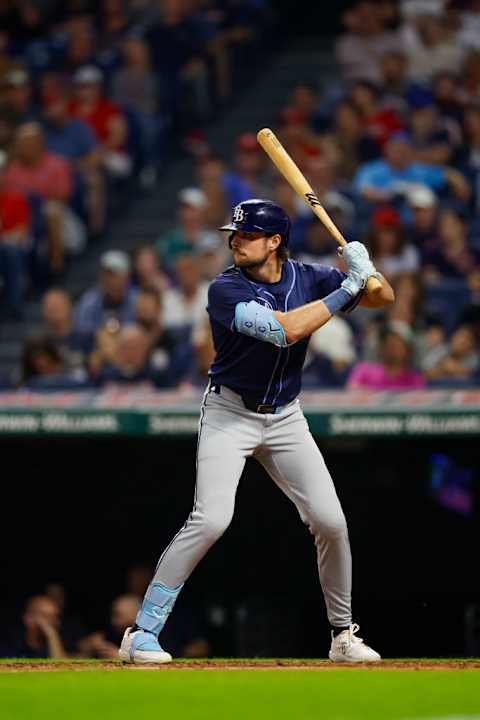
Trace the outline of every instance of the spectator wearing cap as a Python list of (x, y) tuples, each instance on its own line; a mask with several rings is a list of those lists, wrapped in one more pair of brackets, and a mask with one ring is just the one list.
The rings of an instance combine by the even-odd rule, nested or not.
[(4, 152), (0, 150), (0, 276), (3, 281), (4, 311), (7, 316), (18, 318), (21, 313), (24, 292), (25, 278), (25, 259), (29, 240), (31, 224), (31, 211), (29, 203), (24, 194), (7, 186), (4, 181), (7, 158)]
[(51, 152), (66, 159), (69, 163), (74, 173), (76, 189), (76, 195), (80, 195), (80, 205), (85, 207), (89, 231), (94, 235), (98, 235), (105, 228), (106, 214), (106, 191), (104, 177), (101, 171), (100, 160), (96, 138), (90, 127), (84, 121), (69, 116), (69, 99), (64, 89), (59, 88), (45, 93), (42, 106), (43, 122), (47, 149)]
[(264, 165), (261, 149), (253, 133), (244, 133), (237, 138), (235, 146), (234, 170), (223, 174), (222, 183), (229, 207), (233, 207), (247, 199), (254, 197), (268, 197), (270, 189), (262, 176)]
[(72, 194), (73, 186), (70, 165), (65, 159), (46, 150), (44, 134), (40, 124), (31, 122), (18, 127), (15, 137), (13, 158), (5, 174), (5, 184), (18, 191), (41, 199), (47, 225), (49, 268), (52, 273), (57, 273), (62, 270), (64, 262), (65, 244), (71, 240), (66, 233), (78, 231), (76, 226), (66, 224), (66, 218), (71, 216), (67, 206)]
[(415, 274), (420, 270), (420, 259), (418, 251), (412, 244), (408, 243), (399, 212), (393, 206), (378, 206), (372, 215), (370, 229), (365, 239), (365, 243), (369, 249), (369, 253), (375, 265), (392, 284), (400, 275)]
[(37, 116), (32, 97), (32, 91), (30, 78), (26, 70), (20, 67), (16, 67), (9, 71), (5, 77), (5, 82), (4, 101), (6, 109), (12, 112), (16, 125), (36, 120)]
[(127, 122), (124, 114), (116, 104), (105, 98), (102, 91), (103, 75), (99, 69), (91, 64), (78, 69), (73, 77), (74, 87), (74, 96), (70, 104), (69, 110), (72, 117), (83, 121), (91, 128), (99, 144), (99, 151), (103, 165), (109, 174), (113, 177), (121, 178), (130, 175), (132, 164), (126, 149), (127, 135)]
[(88, 356), (92, 349), (92, 339), (90, 335), (82, 334), (75, 330), (73, 319), (73, 308), (71, 298), (67, 292), (59, 288), (53, 288), (45, 293), (42, 299), (42, 310), (43, 330), (48, 339), (53, 343), (60, 354), (66, 369), (71, 370), (81, 370), (85, 367)]
[(423, 257), (424, 253), (430, 252), (438, 246), (438, 230), (437, 226), (438, 214), (438, 201), (434, 192), (426, 186), (422, 185), (415, 185), (407, 195), (408, 204), (412, 213), (411, 222), (409, 226), (409, 236), (414, 244), (418, 249)]
[(396, 33), (385, 28), (385, 22), (381, 8), (378, 3), (371, 1), (359, 1), (343, 13), (342, 21), (346, 31), (336, 42), (335, 54), (343, 79), (347, 81), (353, 81), (357, 79), (366, 79), (372, 82), (381, 82), (381, 58), (388, 52), (402, 50), (401, 40)]
[(411, 329), (406, 323), (396, 322), (388, 325), (382, 330), (378, 362), (359, 362), (353, 369), (347, 381), (347, 386), (352, 389), (358, 388), (382, 391), (387, 390), (394, 390), (398, 391), (418, 389), (425, 387), (425, 380), (422, 374), (415, 370), (412, 363), (413, 335)]
[(448, 188), (455, 197), (466, 202), (470, 197), (470, 189), (464, 176), (456, 170), (450, 167), (441, 167), (415, 162), (414, 153), (409, 136), (404, 133), (397, 133), (385, 144), (382, 159), (363, 164), (358, 170), (354, 179), (354, 187), (362, 198), (370, 202), (382, 202), (391, 200), (397, 196), (406, 197), (412, 188), (412, 184), (422, 184), (437, 192)]
[(374, 84), (364, 80), (359, 80), (353, 85), (350, 95), (351, 100), (358, 110), (362, 124), (365, 131), (377, 144), (381, 150), (385, 143), (396, 133), (403, 130), (404, 126), (403, 122), (393, 108), (383, 106), (380, 101), (380, 89)]
[(161, 263), (171, 270), (178, 256), (194, 252), (199, 241), (214, 234), (205, 226), (205, 216), (208, 204), (208, 199), (204, 192), (198, 188), (191, 187), (182, 189), (178, 195), (177, 216), (177, 225), (160, 237), (156, 244), (156, 248), (160, 257)]
[(130, 260), (126, 254), (117, 250), (111, 250), (104, 253), (100, 260), (100, 276), (98, 285), (86, 291), (75, 306), (74, 319), (74, 327), (77, 332), (93, 337), (96, 331), (109, 320), (121, 325), (133, 322), (135, 315), (135, 307), (137, 291), (129, 285), (130, 275)]

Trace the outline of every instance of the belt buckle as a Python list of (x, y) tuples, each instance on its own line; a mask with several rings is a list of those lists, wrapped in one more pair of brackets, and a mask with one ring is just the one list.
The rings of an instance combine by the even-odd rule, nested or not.
[(275, 406), (270, 404), (259, 404), (256, 409), (256, 412), (260, 414), (265, 414), (274, 412), (275, 408)]

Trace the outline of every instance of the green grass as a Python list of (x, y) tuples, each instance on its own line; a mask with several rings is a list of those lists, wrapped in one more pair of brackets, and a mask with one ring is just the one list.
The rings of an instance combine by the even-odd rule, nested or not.
[(184, 720), (318, 720), (377, 720), (477, 716), (480, 720), (480, 673), (475, 671), (373, 671), (358, 669), (320, 671), (298, 670), (202, 670), (172, 669), (164, 672), (132, 669), (113, 671), (96, 669), (86, 672), (73, 671), (0, 673), (0, 720), (131, 720)]

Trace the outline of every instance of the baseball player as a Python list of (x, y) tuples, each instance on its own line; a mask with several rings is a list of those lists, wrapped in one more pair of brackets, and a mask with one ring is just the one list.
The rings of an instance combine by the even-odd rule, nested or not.
[[(237, 486), (247, 457), (255, 457), (283, 492), (291, 499), (315, 540), (319, 574), (332, 635), (329, 659), (339, 662), (367, 662), (380, 660), (380, 656), (357, 636), (358, 625), (352, 624), (351, 601), (351, 556), (346, 522), (329, 472), (309, 429), (299, 403), (302, 369), (310, 335), (340, 311), (350, 310), (358, 304), (377, 308), (395, 300), (392, 288), (376, 271), (363, 244), (353, 241), (340, 251), (348, 267), (348, 275), (333, 267), (295, 262), (288, 257), (290, 221), (283, 209), (270, 200), (250, 199), (234, 207), (232, 222), (219, 229), (228, 232), (234, 263), (210, 284), (207, 306), (217, 355), (209, 372), (210, 379), (202, 401), (197, 448), (197, 475), (193, 511), (161, 556), (133, 628), (127, 628), (118, 654), (123, 660), (138, 663), (165, 663), (173, 659), (159, 644), (158, 637), (186, 580), (213, 544), (221, 537), (232, 519)], [(373, 296), (363, 292), (369, 276), (382, 278), (382, 291)]]

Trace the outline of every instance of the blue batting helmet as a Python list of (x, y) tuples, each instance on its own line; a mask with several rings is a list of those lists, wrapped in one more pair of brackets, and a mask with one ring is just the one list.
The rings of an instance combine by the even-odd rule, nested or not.
[(233, 208), (232, 218), (232, 222), (218, 229), (224, 231), (263, 232), (267, 235), (273, 235), (277, 234), (281, 235), (284, 244), (288, 245), (290, 230), (290, 219), (284, 210), (278, 205), (272, 201), (268, 200), (253, 198), (240, 203)]

